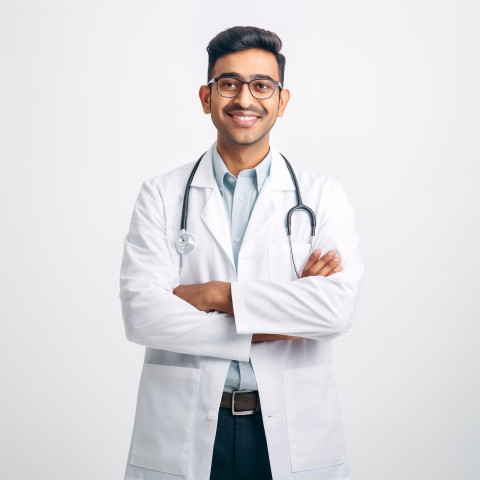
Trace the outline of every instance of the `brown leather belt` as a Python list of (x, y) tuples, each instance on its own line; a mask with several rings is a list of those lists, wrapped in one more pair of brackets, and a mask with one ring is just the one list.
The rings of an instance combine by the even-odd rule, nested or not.
[(258, 394), (258, 391), (241, 390), (231, 393), (223, 392), (220, 407), (230, 409), (233, 415), (250, 415), (256, 412), (260, 411), (260, 402)]

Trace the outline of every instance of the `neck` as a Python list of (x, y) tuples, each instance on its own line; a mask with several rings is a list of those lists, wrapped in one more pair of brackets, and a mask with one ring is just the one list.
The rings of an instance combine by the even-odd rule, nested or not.
[(257, 142), (247, 145), (240, 145), (234, 144), (228, 141), (218, 133), (217, 142), (217, 149), (225, 164), (231, 174), (237, 177), (240, 172), (246, 169), (251, 169), (256, 167), (267, 155), (269, 151), (269, 136), (268, 134)]

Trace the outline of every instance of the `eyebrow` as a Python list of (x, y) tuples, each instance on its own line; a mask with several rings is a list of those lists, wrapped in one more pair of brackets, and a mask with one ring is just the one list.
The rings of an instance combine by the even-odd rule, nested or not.
[[(217, 78), (222, 78), (226, 77), (233, 78), (240, 78), (243, 76), (236, 72), (227, 72), (219, 75)], [(250, 76), (251, 80), (261, 79), (265, 79), (270, 80), (276, 82), (271, 76), (263, 74), (254, 74)]]

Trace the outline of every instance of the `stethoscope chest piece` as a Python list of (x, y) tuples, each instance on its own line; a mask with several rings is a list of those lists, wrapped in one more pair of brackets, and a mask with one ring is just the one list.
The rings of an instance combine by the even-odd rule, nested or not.
[(177, 252), (181, 254), (187, 254), (191, 252), (195, 248), (196, 244), (196, 239), (194, 235), (190, 233), (186, 232), (186, 230), (182, 229), (176, 239), (175, 244)]

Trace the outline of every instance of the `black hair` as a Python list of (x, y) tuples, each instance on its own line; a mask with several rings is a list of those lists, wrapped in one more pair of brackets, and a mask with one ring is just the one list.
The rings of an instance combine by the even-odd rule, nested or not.
[(278, 36), (273, 32), (259, 28), (250, 26), (237, 26), (225, 30), (216, 35), (209, 43), (207, 47), (208, 57), (208, 82), (211, 78), (213, 69), (218, 58), (226, 54), (232, 53), (252, 48), (265, 50), (274, 54), (277, 60), (280, 81), (283, 85), (284, 80), (285, 58), (283, 54), (279, 53), (282, 46), (282, 42)]

